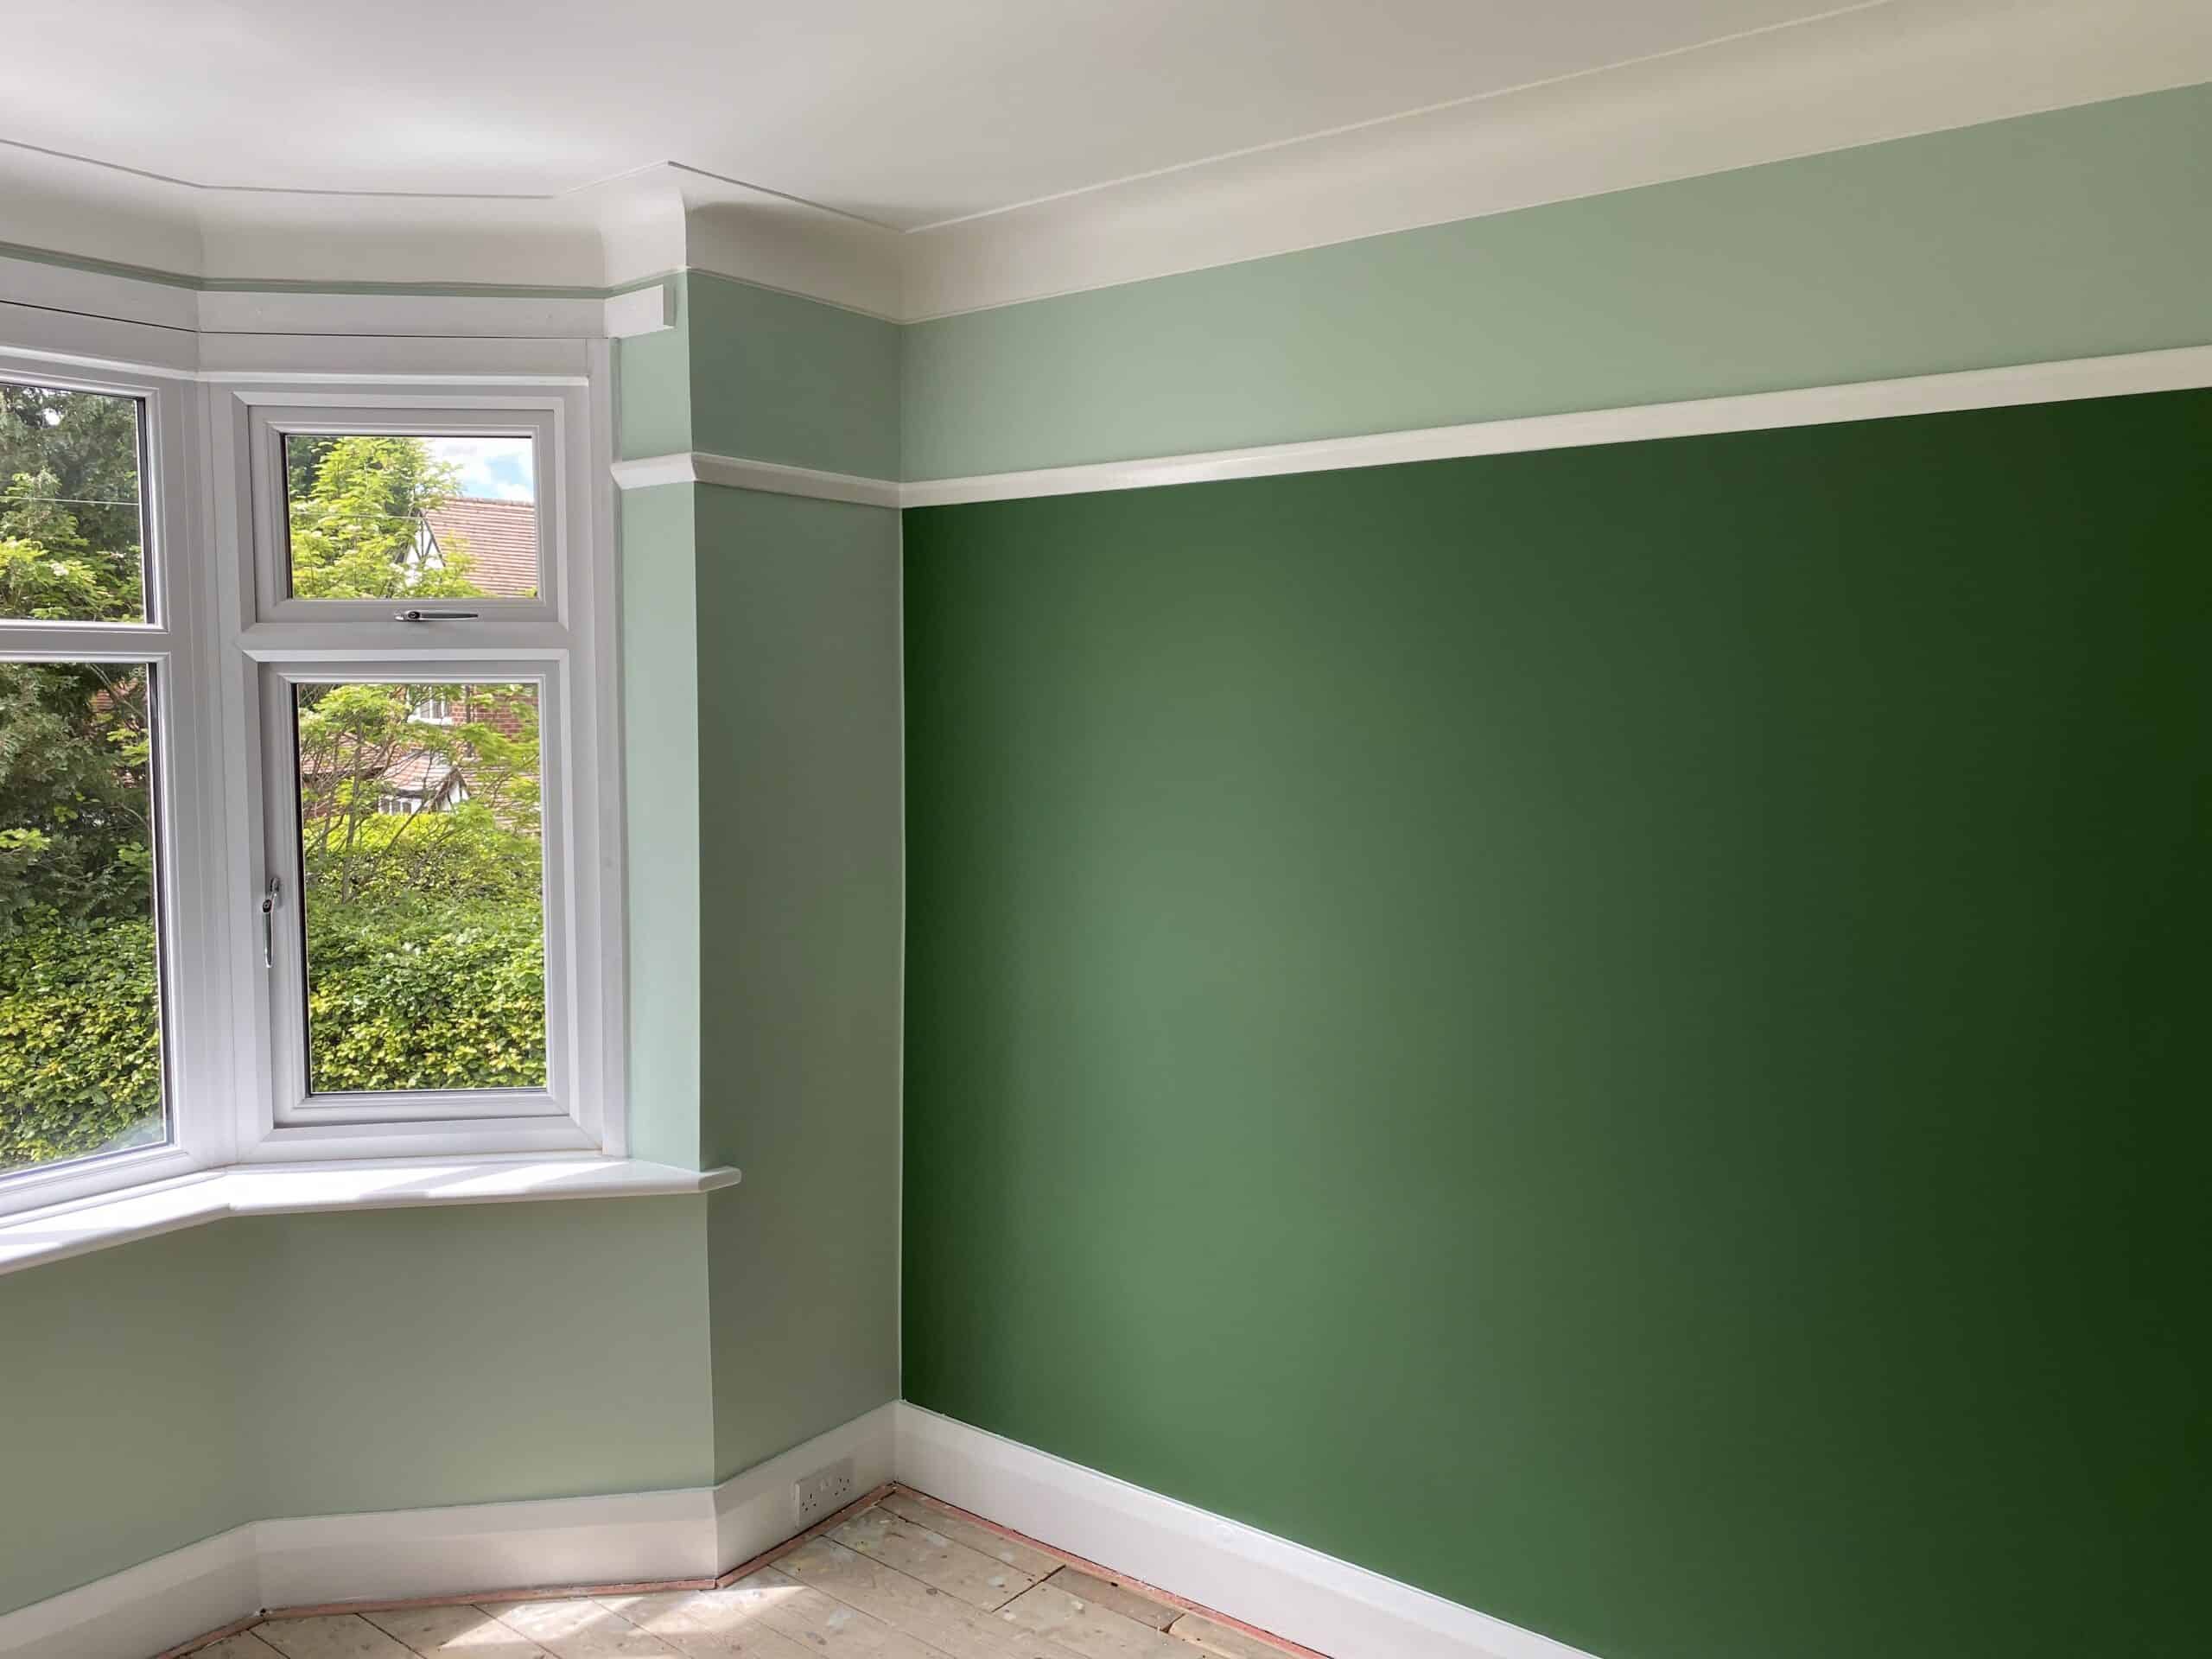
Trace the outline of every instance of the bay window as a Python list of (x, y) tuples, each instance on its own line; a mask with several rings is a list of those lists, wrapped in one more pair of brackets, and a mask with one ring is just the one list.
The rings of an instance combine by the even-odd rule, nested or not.
[(226, 1166), (370, 1157), (620, 1154), (618, 867), (604, 643), (612, 575), (599, 497), (603, 353), (547, 341), (542, 365), (444, 380), (448, 341), (387, 341), (332, 370), (329, 342), (297, 341), (297, 373), (216, 373), (0, 353), (0, 1216)]

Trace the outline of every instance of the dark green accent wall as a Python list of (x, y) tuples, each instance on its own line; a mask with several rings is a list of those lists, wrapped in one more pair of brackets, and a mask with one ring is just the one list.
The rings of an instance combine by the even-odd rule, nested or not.
[(2212, 821), (2212, 394), (2191, 393), (910, 512), (906, 518), (909, 899), (904, 1287), (904, 1391), (912, 1402), (1258, 1525), (1615, 1659), (2005, 1659), (2200, 1653), (2204, 1490)]

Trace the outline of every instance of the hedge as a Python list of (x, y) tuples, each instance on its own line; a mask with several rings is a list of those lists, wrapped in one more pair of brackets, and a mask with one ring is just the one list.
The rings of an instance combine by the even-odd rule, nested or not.
[[(309, 947), (315, 982), (309, 1001), (316, 1091), (542, 1085), (544, 1081), (543, 943), (535, 915), (490, 912), (462, 922), (391, 927), (340, 917), (313, 929)], [(130, 920), (48, 929), (0, 943), (0, 1170), (80, 1156), (142, 1136), (159, 1105), (161, 1077), (150, 923)]]
[(15, 936), (0, 947), (0, 1170), (87, 1154), (153, 1127), (162, 1096), (152, 925), (123, 920)]

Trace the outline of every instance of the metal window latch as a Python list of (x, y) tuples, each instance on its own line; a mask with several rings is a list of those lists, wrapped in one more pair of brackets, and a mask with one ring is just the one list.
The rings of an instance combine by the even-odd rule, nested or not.
[(273, 911), (281, 899), (282, 883), (278, 877), (271, 876), (268, 880), (260, 906), (264, 925), (264, 969), (273, 969)]
[(481, 614), (476, 612), (452, 610), (425, 610), (411, 608), (394, 613), (394, 620), (410, 623), (463, 620), (477, 620)]

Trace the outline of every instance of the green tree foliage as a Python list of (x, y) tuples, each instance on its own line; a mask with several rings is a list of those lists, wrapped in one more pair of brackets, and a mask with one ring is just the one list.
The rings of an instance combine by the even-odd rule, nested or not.
[(53, 927), (0, 941), (0, 1172), (159, 1138), (158, 1109), (162, 1086), (154, 931), (150, 919), (135, 918), (84, 927)]
[[(331, 1039), (318, 1052), (318, 1086), (330, 1090), (542, 1085), (544, 1046), (542, 941), (533, 917), (480, 918), (477, 925), (423, 925), (404, 929), (340, 915), (314, 927), (309, 949), (317, 966), (308, 1015)], [(158, 1139), (160, 1071), (153, 928), (146, 920), (25, 935), (0, 945), (0, 1172)]]
[(311, 1084), (318, 1093), (373, 1088), (542, 1086), (544, 1071), (538, 729), (534, 686), (354, 683), (301, 688), (297, 718), (302, 834), (309, 930), (308, 1028)]
[(309, 599), (480, 596), (481, 591), (469, 580), (470, 559), (464, 547), (441, 543), (435, 558), (421, 557), (427, 514), (451, 499), (458, 482), (456, 468), (435, 458), (423, 440), (403, 436), (353, 435), (287, 442), (288, 480), (296, 476), (292, 448), (304, 442), (314, 446), (314, 482), (305, 493), (293, 493), (289, 512), (292, 593)]
[[(0, 663), (0, 940), (45, 922), (75, 923), (146, 914), (149, 872), (149, 733), (144, 671), (130, 664)], [(84, 537), (76, 513), (60, 502), (55, 472), (43, 467), (37, 474), (17, 474), (0, 499), (0, 616), (50, 620), (113, 620), (139, 615), (139, 566), (135, 538), (126, 555), (97, 550)]]
[[(532, 687), (377, 684), (303, 688), (298, 713), (313, 1085), (319, 1091), (542, 1085), (544, 1080), (543, 972), (537, 708)], [(162, 1073), (152, 899), (150, 720), (144, 671), (125, 664), (0, 664), (0, 1171), (158, 1138)], [(137, 404), (129, 399), (0, 385), (0, 618), (123, 620), (143, 616)], [(316, 436), (287, 443), (294, 593), (307, 597), (473, 596), (466, 549), (448, 543), (424, 560), (423, 515), (451, 496), (456, 479), (420, 438)]]
[[(99, 616), (137, 617), (140, 611), (139, 407), (134, 399), (0, 382), (0, 493), (40, 498), (69, 511), (75, 548), (107, 563), (112, 609), (98, 612)], [(31, 542), (41, 541), (35, 519), (20, 515), (16, 521)], [(63, 546), (49, 542), (49, 550), (60, 555)], [(21, 613), (0, 607), (0, 615)]]

